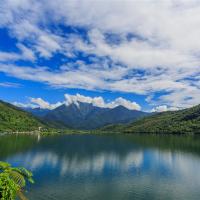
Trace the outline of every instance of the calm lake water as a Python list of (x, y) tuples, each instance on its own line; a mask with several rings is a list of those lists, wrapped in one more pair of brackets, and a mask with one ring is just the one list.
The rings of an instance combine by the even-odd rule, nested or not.
[(34, 174), (35, 184), (28, 187), (27, 197), (31, 200), (132, 200), (200, 200), (200, 137), (166, 136), (119, 136), (65, 135), (67, 136), (45, 137), (40, 138), (31, 136), (4, 136), (0, 137), (0, 160), (8, 161), (15, 166), (23, 166), (31, 170)]

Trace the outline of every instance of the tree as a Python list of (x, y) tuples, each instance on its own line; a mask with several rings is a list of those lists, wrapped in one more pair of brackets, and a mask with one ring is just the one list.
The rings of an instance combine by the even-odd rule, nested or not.
[(14, 200), (17, 196), (22, 200), (27, 200), (23, 193), (26, 185), (26, 181), (29, 181), (30, 183), (34, 183), (32, 176), (33, 176), (31, 172), (26, 169), (22, 167), (13, 167), (9, 164), (5, 162), (1, 162), (0, 160), (0, 199), (3, 200)]

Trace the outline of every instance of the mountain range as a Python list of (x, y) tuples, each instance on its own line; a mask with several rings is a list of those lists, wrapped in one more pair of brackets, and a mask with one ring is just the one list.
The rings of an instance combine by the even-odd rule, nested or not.
[[(28, 109), (29, 112), (23, 110), (11, 104), (1, 101), (0, 102), (0, 132), (14, 132), (18, 131), (21, 132), (25, 131), (26, 132), (38, 130), (39, 127), (50, 130), (52, 129), (47, 126), (52, 124), (58, 128), (68, 128), (66, 127), (81, 129), (96, 129), (108, 132), (112, 132), (131, 133), (131, 134), (138, 133), (163, 134), (200, 134), (200, 105), (194, 106), (194, 107), (177, 111), (170, 111), (159, 113), (146, 113), (134, 110), (129, 110), (123, 106), (119, 106), (114, 108), (102, 108), (91, 105), (93, 104), (82, 103), (66, 105), (64, 104), (54, 110), (42, 109)], [(39, 116), (39, 118), (35, 116)]]
[(39, 108), (31, 109), (30, 108), (26, 109), (29, 112), (43, 120), (49, 124), (53, 125), (56, 127), (62, 128), (85, 129), (94, 129), (111, 124), (128, 123), (149, 115), (150, 114), (145, 112), (134, 110), (130, 110), (123, 106), (118, 106), (114, 108), (104, 108), (95, 106), (90, 103), (76, 102), (77, 103), (72, 103), (68, 105), (64, 104), (52, 110), (42, 109)]
[(169, 111), (155, 114), (151, 116), (145, 117), (141, 119), (131, 123), (127, 125), (114, 125), (106, 126), (100, 130), (116, 132), (132, 133), (136, 133), (167, 134), (196, 134), (200, 134), (200, 105), (198, 105), (191, 108), (181, 110), (177, 111)]

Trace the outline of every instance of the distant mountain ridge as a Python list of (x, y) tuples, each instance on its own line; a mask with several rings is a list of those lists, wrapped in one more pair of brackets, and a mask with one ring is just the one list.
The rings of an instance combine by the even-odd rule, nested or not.
[(77, 102), (79, 103), (73, 103), (69, 105), (64, 104), (52, 110), (45, 110), (37, 109), (27, 110), (36, 116), (39, 117), (44, 120), (49, 124), (53, 124), (57, 127), (67, 128), (80, 129), (95, 129), (106, 125), (113, 124), (124, 123), (128, 123), (136, 120), (145, 116), (149, 115), (149, 113), (147, 113), (140, 111), (134, 110), (130, 110), (123, 106), (118, 106), (114, 108), (105, 108), (94, 106), (93, 104), (89, 103)]
[(200, 134), (200, 105), (198, 105), (191, 108), (181, 110), (177, 111), (169, 111), (155, 114), (136, 121), (127, 125), (114, 125), (106, 126), (100, 130), (116, 132), (133, 133), (142, 133), (163, 134)]
[(114, 108), (101, 108), (88, 103), (83, 103), (79, 102), (78, 104), (73, 103), (69, 105), (62, 105), (53, 110), (43, 109), (38, 108), (34, 109), (28, 108), (27, 110), (35, 115), (40, 117), (40, 120), (29, 113), (13, 105), (0, 100), (0, 132), (27, 131), (31, 131), (38, 130), (38, 127), (42, 127), (47, 128), (47, 125), (53, 125), (59, 128), (93, 129), (99, 128), (99, 130), (117, 132), (132, 133), (136, 133), (177, 134), (187, 133), (192, 134), (200, 134), (200, 105), (190, 108), (177, 111), (170, 111), (159, 113), (147, 113), (135, 110), (130, 110), (122, 106), (118, 106)]
[(43, 117), (51, 110), (47, 109), (42, 109), (38, 107), (39, 108), (24, 108), (22, 109), (32, 114), (37, 117)]

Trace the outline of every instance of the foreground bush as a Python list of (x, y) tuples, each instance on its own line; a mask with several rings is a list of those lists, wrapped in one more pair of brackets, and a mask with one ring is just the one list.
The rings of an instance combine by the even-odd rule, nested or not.
[(0, 161), (0, 199), (3, 200), (13, 200), (17, 198), (15, 197), (19, 197), (21, 200), (25, 200), (28, 199), (24, 196), (23, 192), (26, 185), (26, 181), (28, 181), (31, 183), (33, 183), (34, 182), (32, 178), (32, 173), (24, 168), (20, 167), (16, 168), (17, 167), (11, 167), (11, 165), (7, 163), (3, 162)]

